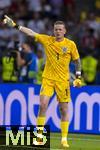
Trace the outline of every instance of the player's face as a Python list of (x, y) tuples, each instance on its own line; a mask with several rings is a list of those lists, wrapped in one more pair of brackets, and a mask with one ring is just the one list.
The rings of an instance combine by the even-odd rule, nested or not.
[(66, 32), (65, 26), (62, 24), (56, 24), (58, 25), (54, 25), (54, 34), (57, 40), (58, 38), (59, 40), (64, 38), (64, 36)]

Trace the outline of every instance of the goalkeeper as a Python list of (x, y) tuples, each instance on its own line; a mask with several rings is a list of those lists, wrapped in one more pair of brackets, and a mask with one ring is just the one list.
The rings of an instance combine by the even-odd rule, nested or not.
[(50, 97), (53, 95), (54, 91), (56, 92), (58, 103), (59, 101), (59, 105), (61, 117), (61, 134), (62, 136), (61, 141), (61, 145), (64, 147), (69, 147), (69, 145), (67, 139), (69, 123), (68, 103), (70, 102), (70, 84), (69, 80), (70, 76), (69, 71), (69, 64), (72, 59), (75, 63), (76, 69), (76, 78), (73, 83), (74, 86), (76, 87), (80, 87), (81, 85), (81, 66), (79, 54), (75, 43), (67, 38), (64, 37), (66, 30), (65, 25), (63, 21), (56, 21), (54, 24), (54, 36), (49, 36), (44, 34), (40, 34), (33, 31), (28, 28), (21, 26), (17, 25), (12, 19), (7, 16), (5, 16), (4, 23), (12, 27), (14, 27), (23, 32), (27, 35), (32, 37), (35, 38), (36, 41), (41, 43), (44, 47), (46, 56), (46, 62), (44, 70), (42, 77), (43, 77), (42, 84), (40, 92), (40, 104), (38, 117), (37, 121), (37, 125), (42, 125), (42, 127), (45, 123), (45, 116)]

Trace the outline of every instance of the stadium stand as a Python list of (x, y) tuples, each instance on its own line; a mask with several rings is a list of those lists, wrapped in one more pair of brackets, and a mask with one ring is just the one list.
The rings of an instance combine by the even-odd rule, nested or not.
[[(95, 81), (92, 83), (97, 85), (100, 84), (100, 78), (99, 80), (98, 76), (100, 73), (100, 67), (99, 69), (100, 63), (99, 57), (100, 53), (100, 22), (99, 11), (100, 4), (98, 0), (91, 0), (91, 5), (89, 1), (90, 0), (81, 0), (83, 1), (75, 0), (35, 0), (7, 0), (3, 0), (1, 1), (0, 2), (0, 18), (3, 18), (4, 14), (6, 14), (11, 17), (18, 23), (21, 25), (24, 25), (30, 28), (35, 30), (36, 32), (49, 34), (50, 36), (52, 29), (52, 25), (55, 20), (64, 20), (68, 31), (66, 35), (69, 38), (75, 41), (77, 44), (80, 54), (81, 58), (84, 59), (91, 49), (91, 55), (96, 59), (98, 63), (97, 67)], [(14, 41), (18, 40), (21, 44), (27, 41), (28, 41), (30, 45), (33, 50), (35, 49), (35, 53), (37, 54), (36, 52), (38, 48), (38, 43), (36, 44), (33, 39), (31, 39), (15, 29), (12, 29), (4, 25), (0, 22), (0, 57), (2, 57), (2, 52), (8, 48), (13, 42)], [(0, 78), (0, 82), (3, 82), (1, 76)], [(0, 65), (0, 68), (2, 68), (2, 65)]]

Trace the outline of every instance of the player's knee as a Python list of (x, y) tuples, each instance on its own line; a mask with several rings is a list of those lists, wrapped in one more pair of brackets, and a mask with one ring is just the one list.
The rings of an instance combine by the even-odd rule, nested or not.
[(66, 116), (67, 114), (66, 108), (61, 107), (60, 110), (61, 116)]
[(47, 109), (47, 104), (42, 102), (40, 105), (40, 110), (41, 112), (45, 112)]

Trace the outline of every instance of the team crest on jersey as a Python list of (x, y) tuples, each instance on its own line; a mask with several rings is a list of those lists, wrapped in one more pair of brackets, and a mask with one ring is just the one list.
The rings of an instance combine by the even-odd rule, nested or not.
[(63, 54), (64, 53), (66, 53), (67, 49), (67, 47), (62, 47)]

